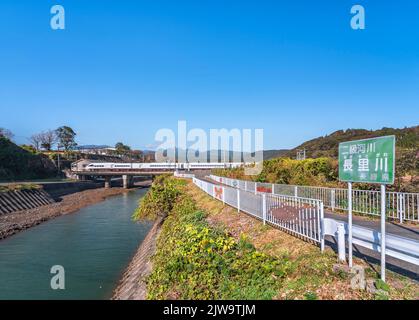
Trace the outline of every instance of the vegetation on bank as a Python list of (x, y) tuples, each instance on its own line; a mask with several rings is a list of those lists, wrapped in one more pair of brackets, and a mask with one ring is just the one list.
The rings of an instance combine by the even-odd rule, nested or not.
[(281, 279), (286, 275), (289, 265), (287, 260), (278, 260), (257, 250), (244, 238), (237, 241), (221, 228), (211, 227), (206, 220), (207, 212), (198, 209), (194, 201), (185, 191), (185, 181), (164, 177), (154, 183), (148, 194), (144, 197), (135, 215), (136, 219), (162, 216), (162, 207), (169, 210), (157, 243), (157, 252), (153, 259), (153, 270), (147, 281), (148, 299), (272, 299), (277, 293), (281, 283)]
[(15, 191), (24, 190), (32, 190), (39, 189), (40, 187), (40, 186), (36, 184), (32, 184), (26, 183), (24, 184), (10, 184), (6, 186), (1, 186), (0, 184), (0, 193), (3, 192)]
[[(244, 168), (224, 169), (213, 169), (213, 174), (230, 178), (252, 180), (260, 182), (299, 185), (340, 187), (346, 187), (346, 183), (341, 183), (338, 179), (338, 160), (332, 158), (323, 157), (314, 159), (310, 158), (303, 160), (296, 160), (288, 158), (278, 158), (263, 161), (263, 167), (261, 173), (255, 176), (246, 176)], [(389, 186), (388, 189), (393, 190), (411, 192), (418, 192), (419, 188), (419, 170), (417, 160), (415, 156), (405, 154), (402, 162), (399, 158), (396, 163), (396, 180), (394, 186)], [(377, 188), (377, 185), (355, 183), (354, 188), (367, 189), (372, 189)], [(400, 168), (403, 165), (410, 164), (404, 169)]]
[[(338, 186), (337, 175), (338, 144), (342, 142), (362, 139), (366, 139), (381, 136), (392, 135), (396, 135), (396, 174), (395, 185), (391, 188), (397, 191), (418, 192), (419, 188), (419, 126), (413, 126), (413, 127), (397, 129), (391, 128), (384, 128), (377, 130), (353, 129), (339, 130), (330, 134), (307, 141), (295, 148), (287, 151), (281, 150), (277, 151), (277, 157), (281, 157), (289, 160), (276, 162), (273, 170), (268, 169), (266, 174), (263, 173), (256, 178), (260, 181), (274, 182), (284, 180), (293, 180), (295, 184), (300, 184), (317, 185), (324, 182), (324, 176), (326, 176), (326, 183), (330, 183)], [(305, 149), (307, 158), (317, 159), (321, 162), (327, 159), (331, 162), (333, 171), (332, 176), (327, 177), (327, 172), (320, 172), (319, 176), (301, 179), (299, 166), (295, 164), (294, 169), (289, 170), (288, 161), (296, 156), (297, 150)], [(272, 152), (266, 154), (265, 159), (269, 159), (276, 154)], [(373, 188), (376, 186), (370, 185), (359, 185), (360, 188)], [(265, 162), (267, 166), (273, 163)], [(282, 176), (287, 173), (290, 177)]]
[[(147, 279), (147, 299), (417, 299), (419, 295), (418, 286), (408, 279), (388, 272), (388, 284), (381, 283), (371, 266), (356, 258), (355, 263), (364, 266), (368, 277), (379, 290), (375, 293), (351, 289), (350, 284), (350, 275), (340, 270), (333, 270), (337, 260), (336, 254), (330, 249), (320, 255), (319, 248), (281, 231), (264, 225), (255, 219), (244, 214), (240, 214), (233, 209), (210, 197), (187, 181), (167, 176), (157, 179), (147, 195), (143, 199), (135, 215), (136, 219), (161, 217), (166, 216), (158, 239), (156, 253), (153, 259), (153, 271)], [(162, 208), (168, 211), (164, 215)]]
[(284, 184), (311, 185), (335, 185), (337, 178), (337, 161), (329, 158), (308, 159), (300, 161), (288, 158), (277, 158), (264, 161), (262, 170), (260, 174), (256, 176), (245, 176), (245, 168), (223, 169), (214, 169), (213, 173), (217, 175), (230, 177), (230, 178), (254, 180), (254, 181)]

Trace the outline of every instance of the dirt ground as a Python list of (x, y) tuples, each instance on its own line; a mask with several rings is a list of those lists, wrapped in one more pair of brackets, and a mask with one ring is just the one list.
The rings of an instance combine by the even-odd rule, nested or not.
[(68, 195), (62, 197), (60, 202), (57, 202), (52, 204), (39, 207), (33, 209), (15, 212), (8, 214), (0, 215), (0, 240), (26, 229), (59, 216), (69, 214), (77, 211), (82, 208), (102, 201), (110, 196), (121, 194), (130, 191), (122, 188), (111, 188), (109, 189), (101, 188), (99, 189), (92, 189)]

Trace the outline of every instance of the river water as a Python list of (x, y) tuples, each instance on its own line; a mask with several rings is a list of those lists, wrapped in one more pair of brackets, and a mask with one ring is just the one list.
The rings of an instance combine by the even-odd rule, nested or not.
[[(146, 222), (136, 223), (132, 221), (131, 216), (138, 204), (139, 198), (143, 196), (147, 190), (140, 189), (124, 194), (111, 197), (102, 202), (82, 209), (75, 213), (59, 217), (0, 241), (0, 299), (109, 299), (117, 284), (139, 245), (151, 227), (151, 223)], [(50, 272), (53, 265), (61, 265), (64, 269), (65, 289), (52, 289), (50, 283), (53, 276)]]

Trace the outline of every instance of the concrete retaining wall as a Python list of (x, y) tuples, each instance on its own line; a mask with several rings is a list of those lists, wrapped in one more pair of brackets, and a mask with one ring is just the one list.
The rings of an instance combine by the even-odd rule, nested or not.
[(0, 215), (17, 211), (32, 209), (41, 206), (50, 204), (55, 202), (54, 200), (48, 193), (41, 189), (34, 189), (32, 190), (20, 190), (4, 192), (0, 192)]
[(83, 182), (49, 183), (41, 184), (44, 191), (45, 191), (55, 199), (56, 199), (62, 196), (90, 189), (94, 189), (103, 187), (104, 183), (102, 182), (83, 181)]

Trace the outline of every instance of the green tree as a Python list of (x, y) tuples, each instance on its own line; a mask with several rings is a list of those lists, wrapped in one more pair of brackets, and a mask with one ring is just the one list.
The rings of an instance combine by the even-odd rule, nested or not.
[(122, 142), (118, 142), (117, 144), (116, 142), (115, 148), (118, 155), (124, 155), (128, 154), (131, 150), (131, 149), (128, 145), (124, 145)]
[(9, 139), (7, 140), (12, 140), (14, 136), (14, 134), (9, 130), (5, 128), (0, 127), (0, 137), (3, 137)]
[(76, 134), (72, 128), (67, 126), (62, 126), (57, 129), (56, 128), (56, 133), (60, 147), (61, 145), (65, 150), (67, 152), (71, 150), (78, 145), (75, 141), (75, 138)]

